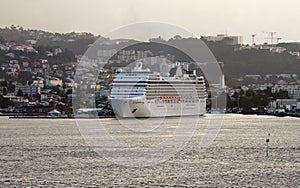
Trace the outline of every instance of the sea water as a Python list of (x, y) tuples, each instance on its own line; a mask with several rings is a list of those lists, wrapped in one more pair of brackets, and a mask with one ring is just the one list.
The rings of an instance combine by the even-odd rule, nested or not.
[[(242, 187), (248, 186), (269, 187), (299, 187), (300, 131), (300, 118), (227, 114), (223, 116), (214, 117), (210, 115), (198, 118), (193, 117), (156, 119), (141, 119), (133, 121), (129, 119), (121, 120), (112, 118), (97, 120), (83, 119), (79, 120), (69, 119), (10, 119), (6, 117), (0, 117), (0, 187), (13, 186), (21, 187), (32, 186), (41, 186), (84, 187), (88, 186), (101, 187), (109, 186), (132, 187), (170, 186), (213, 187), (235, 186)], [(149, 154), (149, 158), (144, 159), (145, 163), (151, 161), (147, 167), (137, 167), (132, 163), (119, 164), (119, 159), (123, 159), (127, 162), (126, 154), (122, 153), (125, 149), (114, 145), (99, 143), (98, 147), (103, 149), (99, 153), (92, 144), (84, 136), (83, 122), (89, 125), (96, 122), (96, 130), (103, 130), (102, 135), (94, 134), (96, 138), (100, 137), (111, 138), (123, 146), (137, 148), (141, 151), (148, 152), (145, 148), (160, 145), (177, 136), (170, 145), (165, 146), (165, 151), (170, 151), (168, 147), (176, 147), (176, 152), (156, 164), (155, 159), (160, 160), (160, 155)], [(223, 122), (221, 127), (215, 126), (210, 133), (208, 126), (212, 118), (219, 118), (217, 122)], [(266, 139), (270, 140), (269, 144), (268, 156), (266, 156)], [(206, 135), (213, 141), (209, 143), (202, 142)], [(107, 155), (101, 156), (104, 151), (111, 152), (111, 158)], [(190, 123), (186, 129), (181, 126), (185, 123)], [(183, 132), (175, 133), (178, 128)], [(138, 127), (148, 125), (146, 129)], [(117, 150), (111, 150), (114, 146)], [(133, 161), (135, 156), (133, 151)]]

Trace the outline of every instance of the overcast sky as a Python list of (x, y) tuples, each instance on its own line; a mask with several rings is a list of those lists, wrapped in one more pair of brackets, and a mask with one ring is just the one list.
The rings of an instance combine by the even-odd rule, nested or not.
[(115, 29), (128, 24), (147, 21), (151, 21), (167, 23), (182, 27), (191, 32), (198, 37), (201, 35), (214, 35), (227, 32), (230, 35), (242, 35), (245, 43), (251, 43), (251, 33), (258, 34), (256, 38), (257, 43), (267, 41), (268, 34), (264, 32), (274, 31), (277, 32), (276, 37), (281, 37), (283, 42), (288, 42), (295, 41), (300, 42), (300, 0), (210, 0), (13, 0), (0, 0), (0, 27), (15, 25), (20, 25), (26, 28), (41, 29), (54, 32), (69, 32), (74, 31), (78, 32), (85, 31), (103, 35)]

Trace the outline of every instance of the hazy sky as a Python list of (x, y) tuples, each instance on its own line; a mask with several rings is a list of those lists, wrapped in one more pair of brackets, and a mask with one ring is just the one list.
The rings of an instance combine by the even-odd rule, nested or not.
[(263, 32), (276, 31), (276, 37), (281, 37), (283, 41), (295, 41), (300, 42), (300, 0), (192, 0), (13, 0), (0, 0), (0, 27), (15, 25), (20, 25), (26, 28), (41, 29), (54, 32), (86, 31), (102, 35), (122, 26), (132, 23), (147, 21), (164, 22), (182, 27), (193, 33), (198, 37), (201, 35), (213, 35), (226, 32), (231, 35), (243, 35), (245, 44), (251, 42), (251, 33), (257, 33), (256, 42), (262, 42), (267, 41), (268, 34)]

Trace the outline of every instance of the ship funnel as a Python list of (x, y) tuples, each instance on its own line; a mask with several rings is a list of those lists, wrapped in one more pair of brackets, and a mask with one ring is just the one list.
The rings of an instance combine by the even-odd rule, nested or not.
[(176, 72), (175, 77), (182, 77), (183, 75), (182, 71), (181, 66), (178, 66)]

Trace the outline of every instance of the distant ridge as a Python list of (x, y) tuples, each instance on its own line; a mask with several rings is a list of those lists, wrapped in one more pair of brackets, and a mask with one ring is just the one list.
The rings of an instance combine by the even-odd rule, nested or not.
[[(291, 51), (296, 52), (300, 52), (300, 43), (298, 42), (276, 44), (280, 47), (286, 48), (286, 51), (279, 53), (272, 53), (268, 50), (259, 49), (251, 49), (236, 51), (234, 50), (235, 46), (228, 45), (222, 41), (218, 42), (212, 42), (204, 40), (217, 59), (219, 61), (223, 64), (222, 68), (226, 78), (228, 79), (241, 77), (250, 74), (257, 74), (261, 75), (272, 74), (296, 74), (300, 77), (300, 59), (290, 54)], [(68, 49), (77, 55), (83, 54), (92, 43), (99, 37), (87, 32), (79, 33), (72, 32), (70, 33), (53, 33), (40, 30), (24, 29), (19, 26), (12, 26), (9, 28), (0, 28), (0, 39), (8, 41), (23, 42), (30, 39), (37, 39), (37, 46), (55, 46)], [(173, 49), (155, 45), (151, 45), (144, 43), (130, 47), (133, 49), (151, 50), (154, 55), (172, 53), (178, 60), (189, 61), (190, 59), (180, 52)], [(166, 41), (166, 44), (174, 42), (178, 42), (185, 39), (179, 38), (180, 39), (172, 38), (172, 40)], [(190, 38), (191, 44), (200, 39)], [(112, 42), (111, 47), (117, 44), (113, 43)]]

